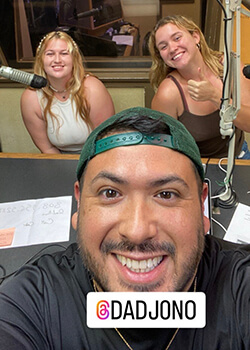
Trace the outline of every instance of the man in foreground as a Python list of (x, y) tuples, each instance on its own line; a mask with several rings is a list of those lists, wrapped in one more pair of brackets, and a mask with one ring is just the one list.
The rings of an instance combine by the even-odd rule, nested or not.
[[(75, 192), (78, 208), (72, 219), (73, 226), (78, 232), (78, 245), (73, 244), (64, 252), (44, 255), (31, 265), (22, 268), (12, 280), (2, 286), (0, 290), (0, 349), (95, 349), (132, 349), (136, 350), (159, 349), (200, 349), (209, 350), (250, 349), (249, 333), (250, 259), (247, 247), (239, 246), (205, 235), (209, 228), (209, 220), (203, 215), (204, 203), (207, 193), (199, 151), (193, 139), (182, 124), (165, 114), (144, 108), (132, 108), (113, 116), (93, 131), (83, 149), (77, 168), (78, 181), (75, 185)], [(206, 293), (206, 327), (199, 329), (89, 329), (86, 324), (86, 294), (93, 291), (136, 292), (202, 291)]]

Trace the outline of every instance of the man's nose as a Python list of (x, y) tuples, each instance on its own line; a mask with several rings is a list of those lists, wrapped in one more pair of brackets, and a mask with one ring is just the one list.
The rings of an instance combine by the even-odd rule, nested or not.
[(123, 210), (121, 221), (119, 227), (119, 234), (124, 238), (135, 244), (139, 244), (147, 240), (149, 240), (155, 237), (157, 233), (157, 223), (152, 206), (141, 198), (128, 202), (124, 211)]

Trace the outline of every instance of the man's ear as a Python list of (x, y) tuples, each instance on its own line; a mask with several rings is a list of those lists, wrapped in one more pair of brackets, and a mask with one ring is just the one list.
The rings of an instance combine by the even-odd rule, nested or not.
[(77, 202), (77, 212), (75, 212), (72, 216), (71, 223), (72, 221), (72, 226), (74, 229), (75, 231), (77, 228), (78, 214), (80, 203), (80, 185), (78, 181), (77, 180), (74, 184), (74, 195)]
[[(202, 201), (202, 208), (204, 214), (205, 205), (204, 204), (206, 199), (208, 195), (208, 185), (205, 183), (203, 183), (203, 187), (201, 199)], [(209, 231), (210, 227), (210, 221), (208, 217), (203, 214), (203, 218), (204, 234), (205, 234)]]

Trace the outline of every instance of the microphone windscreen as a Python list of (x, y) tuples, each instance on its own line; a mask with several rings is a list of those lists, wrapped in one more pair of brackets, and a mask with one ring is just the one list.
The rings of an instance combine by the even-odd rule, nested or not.
[(246, 78), (250, 79), (250, 65), (246, 65), (243, 69), (243, 73)]
[(36, 75), (35, 73), (34, 76), (30, 84), (31, 87), (36, 88), (41, 88), (46, 86), (47, 84), (47, 79), (44, 78), (44, 77)]

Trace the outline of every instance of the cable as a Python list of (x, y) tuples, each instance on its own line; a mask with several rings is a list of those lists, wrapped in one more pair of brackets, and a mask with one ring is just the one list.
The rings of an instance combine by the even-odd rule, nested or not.
[(225, 8), (221, 2), (220, 0), (217, 0), (218, 3), (221, 7), (223, 11), (224, 15), (224, 41), (225, 51), (224, 55), (227, 66), (227, 68), (224, 76), (223, 83), (222, 95), (220, 109), (222, 108), (222, 105), (224, 101), (228, 100), (228, 98), (225, 98), (225, 84), (228, 78), (229, 70), (229, 56), (227, 38), (227, 22), (230, 20), (232, 20), (232, 18), (228, 18), (227, 15)]
[[(224, 182), (217, 182), (217, 184), (221, 186), (214, 194), (211, 198), (214, 202), (213, 203), (214, 207), (219, 207), (225, 209), (230, 209), (234, 207), (238, 204), (238, 199), (237, 195), (232, 186), (231, 181), (232, 176), (235, 165), (235, 161), (234, 163), (228, 178), (227, 177), (222, 181)], [(227, 173), (227, 171), (223, 168), (221, 164), (223, 160), (228, 159), (226, 158), (221, 158), (218, 163), (218, 165), (219, 169), (225, 173)], [(230, 196), (227, 200), (221, 200), (221, 197), (225, 196), (230, 191), (231, 195)]]
[(14, 271), (8, 274), (6, 274), (6, 270), (1, 264), (0, 267), (4, 273), (2, 277), (0, 277), (0, 285), (2, 284), (4, 280), (10, 277), (15, 274), (18, 270), (27, 264), (33, 261), (42, 253), (46, 250), (52, 247), (56, 247), (56, 246), (64, 249), (65, 251), (67, 248), (67, 247), (63, 245), (59, 244), (51, 244), (43, 248), (36, 253), (32, 256), (17, 269)]
[(212, 217), (212, 221), (222, 228), (226, 233), (227, 229), (219, 222)]
[(211, 158), (209, 157), (206, 162), (204, 165), (203, 163), (204, 173), (205, 178), (207, 175), (207, 171), (209, 162)]
[[(221, 191), (222, 189), (217, 190), (215, 194), (217, 194), (213, 197), (214, 203), (214, 207), (219, 207), (225, 209), (231, 209), (235, 207), (238, 203), (238, 197), (236, 193), (233, 189), (231, 184), (229, 182), (228, 186), (231, 192), (231, 193), (230, 197), (226, 200), (223, 200), (223, 202), (220, 198), (226, 193), (221, 193)], [(227, 189), (227, 191), (226, 194), (228, 191)]]
[(227, 17), (225, 8), (220, 0), (217, 0), (217, 1), (221, 7), (224, 13), (224, 16)]
[(218, 165), (221, 171), (225, 172), (226, 173), (227, 172), (226, 169), (223, 168), (221, 164), (223, 160), (227, 160), (227, 157), (223, 157), (225, 158), (221, 158), (218, 163)]
[(227, 185), (226, 188), (225, 192), (222, 193), (217, 191), (214, 193), (221, 193), (216, 195), (211, 196), (212, 201), (213, 200), (221, 197), (226, 195), (228, 193), (228, 189), (229, 189)]

